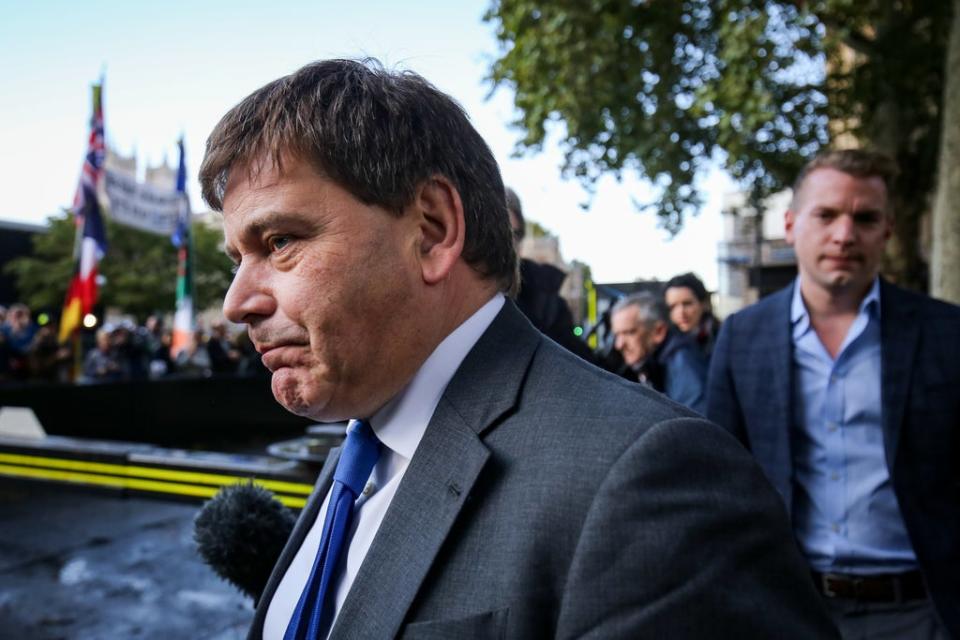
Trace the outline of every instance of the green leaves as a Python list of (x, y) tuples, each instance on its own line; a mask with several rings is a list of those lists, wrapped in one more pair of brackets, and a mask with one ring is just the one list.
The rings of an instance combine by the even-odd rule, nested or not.
[[(512, 87), (521, 116), (515, 124), (521, 130), (520, 150), (536, 150), (542, 145), (551, 122), (563, 123), (564, 175), (577, 177), (589, 190), (601, 174), (632, 171), (660, 186), (659, 199), (653, 205), (666, 228), (675, 233), (700, 204), (700, 196), (691, 186), (717, 149), (728, 152), (728, 168), (753, 187), (768, 190), (781, 185), (784, 176), (826, 139), (823, 103), (798, 94), (819, 90), (801, 89), (785, 70), (809, 59), (800, 49), (786, 49), (789, 38), (814, 37), (796, 9), (782, 9), (772, 15), (754, 2), (739, 0), (668, 2), (634, 2), (608, 0), (538, 3), (527, 0), (502, 0), (486, 16), (500, 24), (497, 33), (503, 56), (493, 64), (489, 78), (493, 84)], [(774, 170), (771, 181), (758, 163), (742, 161), (770, 157)]]
[[(106, 218), (106, 225), (109, 250), (98, 268), (106, 280), (100, 290), (101, 302), (107, 307), (116, 307), (141, 319), (156, 311), (173, 311), (175, 300), (176, 272), (176, 250), (167, 237), (150, 234), (117, 224)], [(72, 218), (65, 214), (50, 219), (48, 232), (34, 235), (34, 255), (13, 260), (5, 269), (16, 278), (20, 298), (32, 308), (57, 310), (61, 307), (74, 267), (73, 252), (75, 229)], [(231, 263), (221, 249), (223, 234), (218, 230), (196, 223), (192, 227), (195, 254), (195, 302), (197, 310), (221, 303), (231, 280)]]
[[(942, 91), (943, 52), (947, 4), (930, 0), (813, 0), (805, 2), (765, 0), (559, 0), (546, 3), (533, 0), (499, 0), (485, 16), (495, 24), (501, 55), (490, 68), (489, 82), (511, 88), (521, 115), (515, 123), (521, 134), (518, 151), (537, 151), (551, 128), (562, 132), (560, 145), (565, 155), (563, 174), (579, 178), (589, 190), (601, 174), (631, 171), (661, 187), (654, 206), (665, 228), (676, 232), (701, 202), (692, 184), (713, 157), (723, 157), (727, 170), (758, 198), (788, 185), (803, 163), (831, 140), (831, 130), (848, 129), (866, 145), (899, 131), (896, 145), (919, 133), (928, 142)], [(874, 109), (895, 94), (903, 104), (897, 116), (911, 122), (891, 123)]]

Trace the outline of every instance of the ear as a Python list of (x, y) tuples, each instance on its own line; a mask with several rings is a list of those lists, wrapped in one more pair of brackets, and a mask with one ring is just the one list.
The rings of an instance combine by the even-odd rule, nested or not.
[(793, 245), (794, 241), (794, 233), (793, 233), (796, 215), (792, 208), (788, 208), (785, 212), (784, 217), (785, 240), (786, 240), (788, 244)]
[(437, 284), (447, 277), (462, 254), (465, 240), (465, 220), (462, 202), (458, 191), (448, 179), (438, 174), (419, 186), (414, 202), (414, 206), (420, 233), (420, 255), (422, 275), (426, 284)]
[(668, 330), (669, 328), (667, 323), (661, 321), (657, 321), (653, 329), (652, 334), (653, 344), (658, 346), (663, 343), (667, 336)]

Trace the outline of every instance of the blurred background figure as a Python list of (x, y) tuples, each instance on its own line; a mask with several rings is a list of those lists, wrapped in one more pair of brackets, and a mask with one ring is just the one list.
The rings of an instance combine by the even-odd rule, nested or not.
[(689, 336), (696, 342), (708, 362), (721, 324), (712, 313), (709, 293), (700, 278), (691, 272), (672, 277), (665, 285), (664, 298), (670, 314), (670, 319), (676, 328)]
[(172, 337), (165, 337), (164, 325), (162, 316), (154, 314), (147, 318), (144, 325), (138, 329), (137, 334), (146, 363), (146, 369), (150, 378), (154, 379), (162, 377), (173, 372), (175, 367), (170, 355), (170, 346)]
[(195, 376), (208, 377), (212, 374), (210, 354), (208, 350), (206, 337), (202, 328), (197, 328), (194, 332), (191, 340), (187, 347), (179, 351), (174, 360), (178, 373), (188, 376)]
[[(595, 362), (594, 354), (586, 344), (574, 334), (574, 324), (572, 315), (566, 301), (558, 294), (567, 274), (553, 265), (539, 263), (520, 257), (520, 290), (515, 300), (520, 310), (538, 330), (562, 346), (589, 362)], [(515, 249), (520, 256), (520, 245), (525, 235), (525, 222), (519, 197), (511, 188), (506, 187), (505, 194), (513, 235)]]
[(29, 350), (28, 358), (30, 377), (35, 380), (45, 382), (66, 382), (69, 378), (69, 369), (72, 359), (70, 346), (60, 346), (53, 325), (48, 324), (39, 328)]
[(37, 325), (33, 323), (30, 310), (25, 304), (15, 303), (8, 308), (4, 322), (0, 327), (4, 345), (1, 350), (6, 352), (6, 364), (7, 374), (11, 379), (24, 380), (29, 374), (29, 350), (37, 331)]
[(104, 327), (96, 333), (96, 348), (90, 351), (85, 357), (83, 367), (83, 382), (106, 382), (124, 380), (130, 372), (124, 366), (115, 347), (112, 329)]
[(614, 305), (611, 316), (611, 325), (615, 340), (615, 348), (622, 355), (625, 367), (620, 374), (629, 379), (645, 384), (700, 413), (705, 410), (706, 362), (692, 338), (670, 325), (667, 308), (663, 300), (650, 292), (638, 292), (622, 298)]
[(225, 322), (217, 321), (211, 325), (211, 332), (206, 344), (211, 369), (214, 374), (232, 374), (237, 372), (239, 363), (241, 359), (241, 353), (229, 339)]
[(146, 354), (140, 341), (135, 339), (137, 328), (131, 321), (125, 320), (116, 325), (111, 334), (111, 341), (114, 352), (124, 372), (122, 379), (129, 379), (138, 380), (146, 377)]

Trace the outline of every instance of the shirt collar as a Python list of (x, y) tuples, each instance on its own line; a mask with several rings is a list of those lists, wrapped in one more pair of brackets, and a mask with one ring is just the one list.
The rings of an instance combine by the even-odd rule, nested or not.
[[(802, 332), (809, 324), (809, 315), (802, 298), (801, 291), (801, 277), (799, 274), (795, 280), (791, 304), (790, 320), (792, 325)], [(858, 314), (868, 313), (875, 319), (880, 319), (880, 278), (876, 276), (867, 294), (861, 302), (858, 310)]]
[(379, 440), (388, 448), (407, 459), (411, 459), (420, 441), (446, 387), (464, 359), (498, 314), (505, 302), (504, 294), (498, 293), (444, 339), (434, 350), (407, 385), (381, 409), (370, 418), (370, 423)]

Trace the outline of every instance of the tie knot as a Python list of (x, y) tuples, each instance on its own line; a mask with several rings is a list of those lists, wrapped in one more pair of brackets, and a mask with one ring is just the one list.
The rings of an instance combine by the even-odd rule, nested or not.
[(361, 420), (354, 422), (348, 430), (346, 438), (334, 476), (335, 480), (341, 482), (353, 492), (354, 496), (359, 496), (363, 489), (377, 461), (380, 451), (380, 443), (368, 422)]

